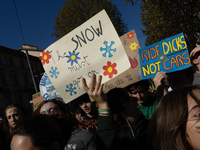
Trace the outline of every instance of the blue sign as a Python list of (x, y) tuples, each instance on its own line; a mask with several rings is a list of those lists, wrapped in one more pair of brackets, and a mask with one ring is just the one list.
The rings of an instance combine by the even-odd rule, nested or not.
[(191, 66), (190, 59), (186, 42), (183, 33), (179, 34), (171, 37), (151, 45), (144, 48), (139, 49), (140, 61), (142, 78), (145, 79), (151, 78), (155, 76), (158, 71), (162, 71), (167, 72), (167, 73), (185, 69)]
[(60, 95), (57, 90), (56, 90), (48, 77), (46, 73), (44, 73), (40, 81), (40, 86), (39, 84), (40, 92), (44, 100), (55, 99), (61, 99)]

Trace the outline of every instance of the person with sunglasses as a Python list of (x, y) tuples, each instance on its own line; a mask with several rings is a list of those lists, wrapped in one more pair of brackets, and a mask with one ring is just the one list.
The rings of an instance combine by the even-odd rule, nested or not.
[(190, 53), (191, 62), (195, 71), (194, 74), (193, 86), (194, 85), (200, 85), (200, 56), (199, 58), (200, 54), (200, 45), (196, 44), (196, 46)]

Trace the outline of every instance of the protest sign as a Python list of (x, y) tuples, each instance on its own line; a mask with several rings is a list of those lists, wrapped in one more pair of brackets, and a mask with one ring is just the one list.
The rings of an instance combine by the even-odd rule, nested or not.
[(186, 42), (183, 33), (179, 34), (171, 37), (154, 44), (151, 45), (141, 49), (139, 49), (140, 61), (141, 69), (142, 79), (146, 79), (154, 77), (158, 71), (163, 71), (168, 73), (170, 72), (174, 72), (180, 70), (185, 69), (191, 66), (190, 59)]
[(142, 79), (142, 77), (139, 72), (140, 68), (140, 61), (138, 52), (140, 47), (135, 30), (131, 30), (131, 31), (127, 33), (120, 37), (120, 39), (123, 45), (128, 56), (129, 61), (131, 65), (130, 68), (119, 75), (110, 80), (105, 83), (104, 84), (103, 91), (106, 93), (110, 90), (117, 87), (118, 88), (123, 88)]
[(33, 96), (32, 94), (33, 102), (33, 110), (35, 111), (38, 107), (41, 102), (42, 104), (42, 101), (44, 101), (43, 97), (42, 97), (40, 92), (38, 92), (37, 94), (36, 92)]
[(46, 73), (54, 87), (59, 93), (62, 99), (67, 103), (85, 93), (84, 89), (82, 88), (81, 79), (82, 77), (86, 78), (88, 84), (92, 74), (101, 75), (103, 76), (102, 83), (103, 83), (111, 79), (120, 74), (131, 67), (125, 51), (116, 31), (115, 30), (108, 16), (104, 10), (103, 10), (97, 14), (86, 22), (51, 45), (45, 50), (42, 53), (39, 57), (42, 63)]
[(54, 87), (46, 73), (44, 73), (40, 81), (39, 87), (40, 91), (41, 94), (44, 100), (55, 99), (61, 99), (60, 95), (56, 89)]

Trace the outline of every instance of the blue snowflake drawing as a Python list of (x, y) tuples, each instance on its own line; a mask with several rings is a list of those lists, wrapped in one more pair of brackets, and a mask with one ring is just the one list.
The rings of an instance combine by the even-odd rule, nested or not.
[(75, 61), (76, 64), (78, 64), (78, 63), (77, 59), (81, 59), (80, 58), (79, 56), (78, 58), (79, 52), (77, 53), (76, 54), (74, 50), (72, 54), (69, 50), (69, 56), (65, 56), (70, 59), (66, 62), (68, 63), (71, 62), (71, 67)]
[(50, 73), (52, 78), (55, 76), (56, 80), (58, 76), (56, 75), (59, 75), (59, 71), (56, 70), (59, 68), (55, 67), (55, 70), (52, 66), (51, 69), (49, 72)]
[(76, 87), (73, 87), (73, 84), (71, 82), (68, 86), (67, 84), (66, 87), (67, 89), (64, 91), (69, 92), (70, 92), (71, 97), (73, 94), (71, 93), (77, 94), (77, 92), (73, 90), (76, 90)]
[(116, 47), (115, 49), (111, 49), (112, 45), (116, 43), (113, 41), (112, 40), (110, 46), (107, 45), (108, 42), (106, 41), (105, 40), (103, 44), (107, 47), (106, 48), (102, 48), (101, 46), (100, 51), (106, 51), (104, 52), (106, 53), (102, 54), (105, 58), (106, 56), (106, 54), (109, 53), (109, 56), (107, 57), (112, 57), (113, 55), (112, 56), (111, 51), (115, 52), (116, 51)]

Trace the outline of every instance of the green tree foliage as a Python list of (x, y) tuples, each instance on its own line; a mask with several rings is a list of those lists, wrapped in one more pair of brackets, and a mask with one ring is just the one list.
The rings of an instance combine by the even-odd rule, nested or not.
[(146, 28), (142, 30), (145, 35), (147, 35), (146, 42), (146, 46), (147, 46), (162, 40), (177, 34), (183, 32), (185, 36), (189, 50), (191, 50), (194, 46), (195, 48), (196, 43), (199, 42), (200, 23), (200, 1), (198, 0), (142, 0), (141, 9), (142, 9), (141, 18), (142, 24)]
[(102, 10), (105, 9), (115, 28), (119, 36), (120, 36), (124, 34), (129, 31), (128, 30), (127, 26), (122, 18), (122, 15), (117, 8), (116, 5), (111, 2), (107, 0), (66, 0), (61, 9), (58, 10), (58, 13), (54, 22), (55, 22), (54, 27), (54, 32), (55, 33), (51, 34), (57, 38), (60, 38), (79, 26), (93, 16)]

